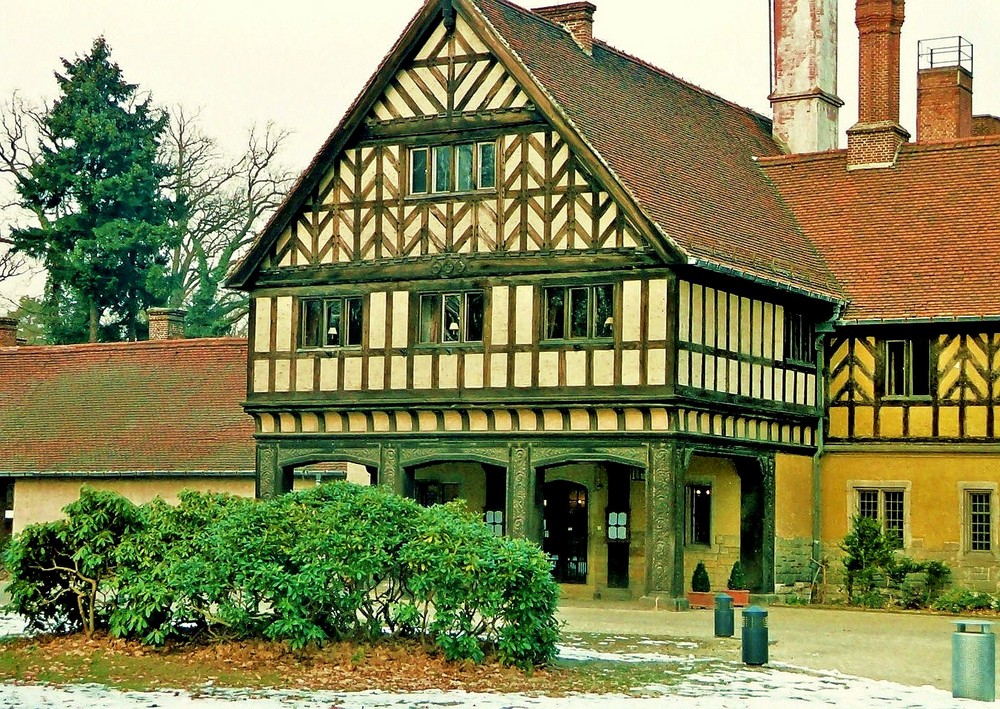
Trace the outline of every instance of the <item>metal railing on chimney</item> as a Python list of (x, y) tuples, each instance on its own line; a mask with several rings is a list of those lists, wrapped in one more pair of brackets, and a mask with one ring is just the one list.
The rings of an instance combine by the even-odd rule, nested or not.
[(946, 67), (961, 67), (973, 75), (973, 47), (972, 43), (960, 36), (952, 36), (921, 40), (918, 43), (918, 70)]

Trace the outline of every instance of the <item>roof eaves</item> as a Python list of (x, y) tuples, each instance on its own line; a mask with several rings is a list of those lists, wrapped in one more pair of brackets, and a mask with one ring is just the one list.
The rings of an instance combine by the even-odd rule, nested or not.
[(687, 261), (688, 265), (729, 276), (752, 281), (767, 286), (788, 292), (837, 304), (846, 304), (846, 299), (841, 295), (830, 291), (808, 288), (791, 280), (780, 279), (768, 274), (757, 272), (745, 267), (740, 269), (702, 257), (689, 256)]

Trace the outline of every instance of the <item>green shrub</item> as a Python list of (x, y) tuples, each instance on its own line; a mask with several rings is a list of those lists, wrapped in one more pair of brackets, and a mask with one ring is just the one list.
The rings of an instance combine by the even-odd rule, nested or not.
[(299, 648), (336, 639), (379, 641), (388, 636), (412, 636), (439, 648), (447, 658), (481, 660), (492, 652), (502, 663), (524, 667), (545, 664), (553, 658), (559, 628), (554, 616), (559, 592), (544, 554), (530, 542), (494, 537), (478, 518), (453, 505), (424, 508), (384, 489), (336, 483), (266, 501), (185, 492), (175, 507), (158, 500), (138, 508), (116, 495), (85, 490), (81, 500), (66, 507), (69, 520), (29, 527), (12, 543), (12, 610), (26, 615), (36, 628), (65, 631), (105, 624), (114, 636), (155, 644), (195, 634), (232, 638), (269, 638)]
[(727, 583), (727, 588), (734, 590), (746, 590), (748, 587), (741, 562), (738, 559), (733, 565)]
[(122, 540), (143, 527), (143, 511), (125, 498), (114, 493), (83, 486), (80, 498), (63, 508), (66, 519), (30, 526), (13, 538), (5, 554), (5, 565), (12, 576), (8, 589), (11, 599), (4, 611), (25, 615), (31, 628), (47, 632), (70, 631), (82, 628), (89, 634), (97, 628), (106, 626), (108, 614), (117, 604), (115, 577), (117, 565), (116, 551)]
[(857, 516), (852, 519), (852, 528), (840, 545), (845, 554), (843, 561), (846, 573), (846, 587), (849, 603), (856, 603), (856, 597), (870, 604), (874, 599), (872, 592), (886, 587), (888, 574), (893, 567), (894, 559), (892, 542), (884, 533), (879, 522), (870, 518)]
[(956, 613), (960, 613), (973, 610), (997, 610), (1000, 605), (997, 598), (988, 593), (956, 588), (942, 592), (931, 606), (934, 610)]
[(703, 562), (699, 561), (696, 566), (693, 573), (691, 583), (692, 591), (697, 592), (706, 592), (710, 591), (711, 587), (710, 579), (706, 568)]

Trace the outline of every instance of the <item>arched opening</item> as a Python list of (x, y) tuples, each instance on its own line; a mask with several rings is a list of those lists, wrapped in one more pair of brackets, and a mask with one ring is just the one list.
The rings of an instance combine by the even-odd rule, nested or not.
[(543, 549), (553, 564), (553, 575), (558, 583), (587, 584), (588, 558), (589, 509), (587, 488), (580, 484), (565, 480), (556, 480), (544, 484), (544, 516)]
[(422, 505), (441, 504), (461, 499), (465, 501), (467, 509), (472, 513), (481, 514), (484, 522), (499, 537), (507, 532), (506, 507), (506, 469), (499, 466), (470, 461), (443, 461), (423, 464), (407, 469), (408, 488), (412, 491), (412, 496)]

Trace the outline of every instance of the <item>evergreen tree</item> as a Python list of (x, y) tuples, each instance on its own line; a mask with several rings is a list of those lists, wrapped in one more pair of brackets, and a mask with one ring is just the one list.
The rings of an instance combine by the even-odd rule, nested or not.
[[(170, 247), (177, 241), (169, 220), (172, 206), (161, 185), (170, 168), (157, 159), (159, 144), (168, 116), (151, 108), (150, 99), (138, 96), (137, 86), (126, 82), (119, 67), (111, 62), (108, 44), (102, 36), (95, 41), (90, 53), (73, 61), (62, 60), (65, 73), (56, 75), (61, 95), (46, 114), (39, 156), (17, 188), (23, 205), (39, 217), (38, 226), (14, 230), (12, 237), (17, 250), (40, 259), (48, 270), (47, 307), (66, 314), (65, 328), (51, 322), (48, 335), (51, 342), (109, 339), (138, 339), (141, 333), (140, 315), (149, 307), (164, 303), (170, 286), (166, 268)], [(85, 314), (86, 332), (80, 332), (80, 313)]]

